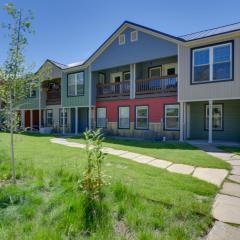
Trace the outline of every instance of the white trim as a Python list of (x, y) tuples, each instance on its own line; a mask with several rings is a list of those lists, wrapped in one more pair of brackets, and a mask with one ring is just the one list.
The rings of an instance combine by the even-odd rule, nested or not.
[(212, 141), (212, 109), (213, 101), (211, 100), (209, 100), (209, 122), (208, 137), (208, 143), (210, 143), (211, 145)]
[(179, 102), (183, 101), (186, 102), (205, 102), (210, 100), (217, 101), (232, 100), (240, 100), (240, 97), (232, 97), (228, 98), (219, 98), (203, 99), (181, 99), (177, 101)]
[[(149, 106), (143, 105), (141, 106), (136, 106), (135, 121), (135, 125), (137, 126), (135, 126), (137, 130), (142, 130), (149, 129)], [(138, 110), (141, 109), (146, 109), (147, 111), (147, 117), (140, 117), (140, 119), (147, 119), (147, 127), (138, 127), (137, 121), (139, 117), (138, 116)]]
[(160, 78), (162, 75), (162, 66), (158, 66), (154, 67), (149, 67), (149, 75), (150, 79), (152, 77), (151, 74), (152, 76), (151, 71), (154, 70), (159, 69), (160, 71)]
[(120, 34), (118, 37), (118, 44), (120, 45), (124, 45), (126, 43), (126, 39), (125, 34)]
[[(118, 109), (118, 128), (121, 129), (129, 129), (130, 127), (130, 107), (128, 106), (119, 106)], [(128, 125), (129, 126), (125, 127), (120, 126), (120, 117), (121, 119), (120, 114), (121, 109), (125, 109), (126, 107), (128, 110)]]
[(75, 135), (79, 134), (78, 133), (78, 107), (75, 107)]
[[(68, 97), (72, 97), (84, 95), (85, 91), (85, 72), (83, 71), (78, 71), (80, 72), (70, 73), (67, 75), (67, 94)], [(69, 79), (68, 77), (71, 75), (75, 76), (74, 77), (74, 85), (69, 85)], [(83, 84), (78, 84), (78, 74), (82, 74), (83, 82)], [(69, 86), (74, 86), (74, 94), (69, 94)], [(78, 94), (78, 85), (81, 86), (83, 86), (83, 93)]]
[[(135, 42), (138, 41), (138, 31), (135, 30), (131, 32), (131, 42)], [(135, 33), (135, 37), (134, 39), (134, 35)]]
[[(183, 109), (181, 112), (181, 104), (183, 108), (183, 102), (180, 102), (180, 107), (179, 104), (174, 104), (176, 103), (163, 105), (165, 106), (164, 113), (164, 129), (167, 130), (174, 130), (172, 131), (177, 130), (175, 131), (181, 130), (181, 119), (180, 121), (181, 115), (179, 114), (183, 113)], [(178, 118), (178, 128), (168, 128), (166, 122), (167, 118)], [(170, 117), (166, 115), (167, 111), (167, 108), (175, 108), (177, 107), (178, 109), (178, 116), (170, 116)], [(183, 123), (183, 118), (182, 120), (182, 125)]]
[(122, 82), (123, 78), (123, 73), (121, 72), (114, 72), (116, 73), (111, 73), (110, 76), (110, 81), (111, 83), (115, 83), (115, 79), (116, 77), (120, 77), (120, 82)]

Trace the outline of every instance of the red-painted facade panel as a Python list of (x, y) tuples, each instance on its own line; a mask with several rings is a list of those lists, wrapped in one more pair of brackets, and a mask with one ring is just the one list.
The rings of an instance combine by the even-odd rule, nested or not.
[(133, 122), (135, 121), (135, 107), (138, 106), (149, 106), (149, 122), (159, 122), (164, 116), (164, 105), (167, 104), (173, 104), (177, 103), (177, 97), (163, 97), (161, 98), (151, 98), (127, 100), (105, 101), (100, 101), (96, 103), (96, 107), (106, 107), (107, 109), (107, 118), (108, 122), (117, 122), (118, 120), (118, 107), (123, 106), (129, 106), (130, 108), (130, 121)]

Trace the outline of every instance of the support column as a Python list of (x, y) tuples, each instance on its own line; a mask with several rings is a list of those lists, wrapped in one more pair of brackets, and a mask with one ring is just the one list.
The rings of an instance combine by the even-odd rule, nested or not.
[(92, 77), (91, 64), (89, 67), (89, 100), (88, 115), (88, 127), (90, 131), (92, 128)]
[(178, 139), (182, 142), (184, 139), (184, 102), (180, 102), (180, 139)]
[(131, 64), (130, 67), (130, 99), (135, 99), (136, 91), (136, 64)]
[(186, 112), (187, 118), (187, 124), (186, 122), (187, 126), (187, 138), (190, 138), (191, 134), (191, 116), (190, 118), (191, 110), (190, 103), (188, 103), (186, 109), (187, 107), (187, 114)]
[(62, 108), (63, 116), (63, 128), (62, 133), (64, 136), (65, 132), (65, 108)]
[(183, 130), (184, 128), (183, 139), (186, 140), (187, 138), (187, 104), (188, 103), (184, 102), (183, 109), (184, 113), (183, 111)]
[(22, 129), (25, 129), (25, 110), (21, 110), (21, 125)]
[(213, 117), (212, 113), (213, 105), (213, 101), (211, 100), (209, 100), (209, 117), (208, 121), (209, 119), (208, 126), (209, 124), (208, 128), (209, 126), (208, 137), (208, 143), (211, 144), (212, 142), (212, 117)]
[(42, 125), (42, 120), (41, 105), (41, 83), (39, 86), (39, 132), (40, 130), (40, 129)]
[(75, 135), (79, 134), (78, 133), (78, 107), (76, 107), (75, 110)]
[(30, 110), (30, 129), (32, 132), (33, 128), (33, 110)]
[(45, 128), (46, 124), (46, 109), (44, 109), (43, 112), (43, 125)]

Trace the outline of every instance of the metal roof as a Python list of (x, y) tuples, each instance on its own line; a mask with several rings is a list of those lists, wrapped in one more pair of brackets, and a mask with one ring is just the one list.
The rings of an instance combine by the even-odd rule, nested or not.
[(218, 35), (232, 32), (239, 31), (240, 29), (240, 22), (236, 23), (219, 27), (210, 29), (197, 32), (181, 36), (179, 38), (183, 39), (185, 41), (191, 41), (204, 38)]

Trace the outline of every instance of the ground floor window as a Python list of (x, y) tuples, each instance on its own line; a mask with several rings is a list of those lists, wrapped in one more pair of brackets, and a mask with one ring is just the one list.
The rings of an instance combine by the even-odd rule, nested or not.
[(97, 117), (96, 115), (97, 123), (96, 121), (97, 128), (105, 128), (107, 127), (106, 112), (106, 108), (104, 107), (100, 107), (99, 109), (98, 107), (96, 113)]
[(136, 118), (135, 123), (136, 129), (148, 129), (149, 116), (148, 111), (148, 106), (136, 106)]
[(118, 127), (122, 129), (126, 129), (130, 128), (130, 111), (129, 107), (125, 106), (127, 107), (119, 107), (118, 125)]
[(53, 110), (51, 109), (47, 109), (46, 119), (47, 117), (46, 121), (47, 119), (47, 126), (52, 126), (53, 124)]
[(59, 118), (60, 122), (60, 126), (63, 126), (63, 120), (64, 122), (65, 127), (67, 124), (67, 113), (66, 109), (62, 110), (64, 109), (60, 109), (59, 116), (60, 114)]
[(179, 130), (179, 105), (177, 104), (168, 104), (170, 105), (165, 105), (165, 118), (164, 125), (166, 130)]
[[(215, 130), (223, 130), (223, 104), (213, 104), (212, 111), (212, 129)], [(209, 128), (209, 105), (205, 105), (205, 127), (207, 131)]]

